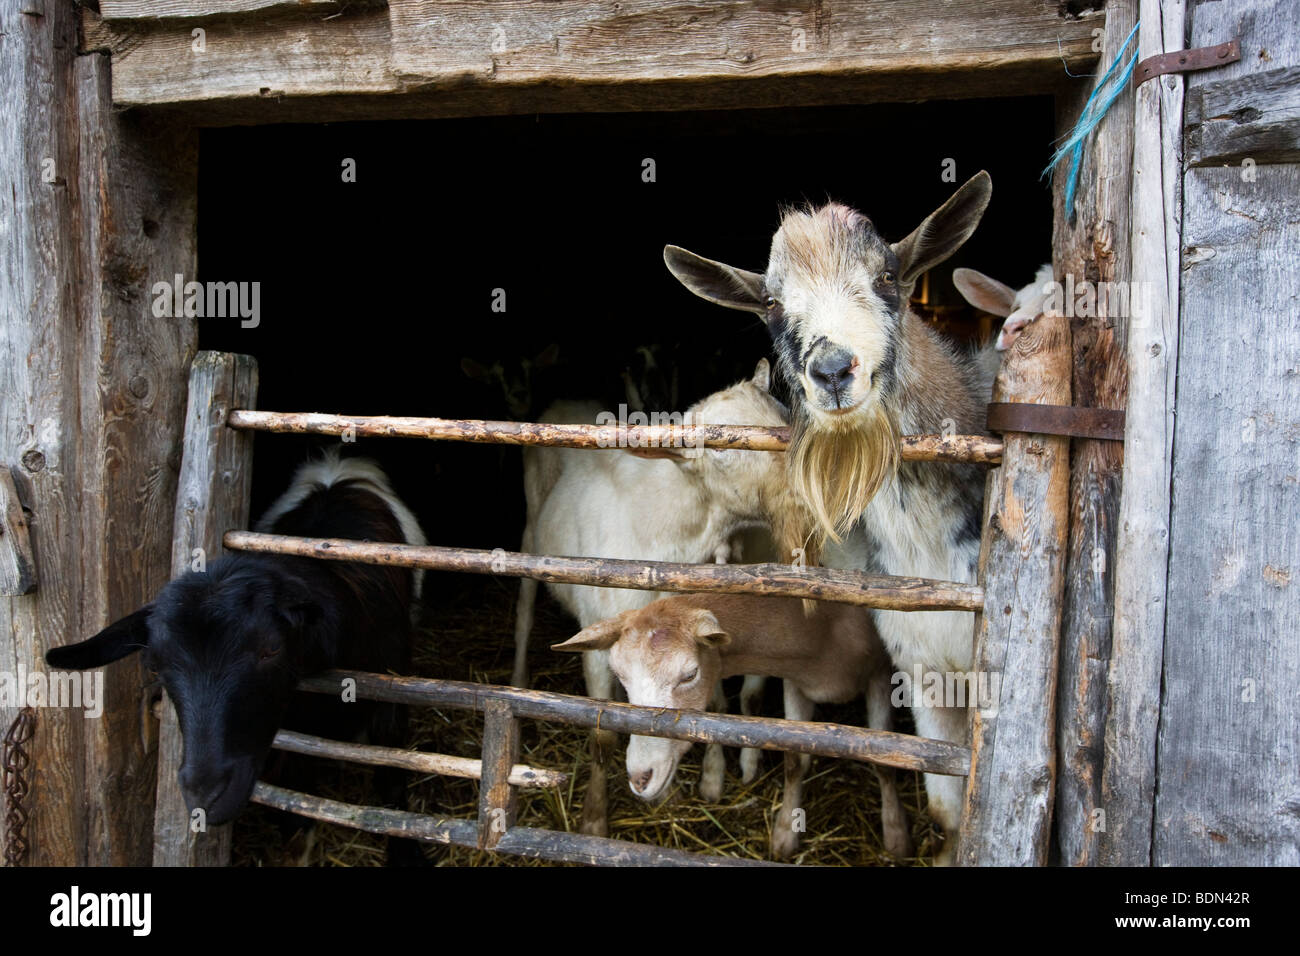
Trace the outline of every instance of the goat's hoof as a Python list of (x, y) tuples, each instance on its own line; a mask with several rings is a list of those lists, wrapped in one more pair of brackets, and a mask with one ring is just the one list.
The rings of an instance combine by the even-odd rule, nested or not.
[(799, 848), (799, 836), (790, 829), (777, 829), (773, 834), (771, 844), (771, 850), (773, 858), (780, 861), (787, 861), (793, 857)]
[(885, 851), (896, 860), (910, 858), (914, 853), (914, 847), (909, 834), (903, 832), (895, 834), (885, 834), (884, 841)]
[(757, 778), (759, 767), (759, 750), (755, 748), (744, 748), (740, 754), (741, 777), (743, 783), (748, 784)]
[(934, 858), (934, 867), (950, 867), (956, 865), (956, 841), (954, 837), (949, 837)]

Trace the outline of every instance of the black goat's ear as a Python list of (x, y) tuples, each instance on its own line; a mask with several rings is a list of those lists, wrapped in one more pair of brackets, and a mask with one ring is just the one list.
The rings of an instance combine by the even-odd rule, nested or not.
[(318, 621), (322, 613), (322, 609), (309, 587), (297, 579), (287, 579), (281, 581), (276, 591), (275, 612), (288, 628), (296, 632), (300, 632), (311, 627)]
[(142, 649), (148, 644), (148, 619), (154, 607), (152, 603), (113, 623), (94, 636), (82, 642), (50, 649), (45, 656), (46, 663), (53, 668), (79, 670), (97, 667), (110, 663)]

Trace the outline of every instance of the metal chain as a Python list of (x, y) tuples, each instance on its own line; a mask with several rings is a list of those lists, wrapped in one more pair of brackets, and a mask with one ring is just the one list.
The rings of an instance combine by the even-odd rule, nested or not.
[(5, 818), (6, 835), (4, 851), (5, 866), (19, 866), (26, 858), (28, 847), (25, 833), (28, 816), (22, 804), (29, 791), (26, 772), (31, 763), (31, 758), (24, 748), (34, 735), (36, 720), (36, 710), (29, 706), (21, 710), (4, 736), (2, 760), (2, 784), (6, 799)]

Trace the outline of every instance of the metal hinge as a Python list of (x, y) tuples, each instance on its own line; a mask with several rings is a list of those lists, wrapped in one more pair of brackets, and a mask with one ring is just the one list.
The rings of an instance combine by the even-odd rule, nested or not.
[(1224, 43), (1213, 46), (1171, 52), (1150, 57), (1140, 62), (1135, 70), (1136, 86), (1154, 77), (1169, 73), (1197, 71), (1226, 65), (1241, 59), (1240, 38), (1235, 38)]

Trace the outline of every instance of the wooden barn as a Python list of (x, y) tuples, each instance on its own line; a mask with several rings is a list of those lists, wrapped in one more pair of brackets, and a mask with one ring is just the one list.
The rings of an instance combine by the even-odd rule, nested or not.
[[(1300, 865), (1300, 535), (1300, 36), (1287, 0), (723, 0), (0, 0), (0, 243), (0, 710), (6, 866), (227, 865), (250, 860), (230, 826), (194, 827), (176, 780), (183, 741), (174, 711), (138, 655), (106, 667), (95, 706), (61, 706), (44, 656), (142, 608), (171, 578), (228, 549), (321, 555), (321, 543), (245, 532), (310, 449), (343, 441), (382, 461), (423, 524), (429, 546), (336, 545), (333, 557), (425, 567), (425, 651), (412, 675), (354, 675), (358, 693), (466, 720), (472, 731), (431, 731), (405, 751), (300, 738), (283, 747), (466, 782), (466, 800), (430, 796), (399, 812), (259, 784), (254, 800), (348, 828), (463, 848), (477, 860), (679, 864), (760, 862), (735, 840), (574, 832), (581, 766), (556, 766), (538, 741), (562, 734), (583, 749), (588, 728), (771, 751), (766, 780), (777, 793), (782, 750), (857, 771), (809, 784), (824, 791), (867, 786), (861, 762), (903, 771), (919, 828), (911, 862), (932, 863), (939, 833), (925, 828), (921, 772), (965, 781), (956, 862), (967, 865)], [(962, 304), (951, 269), (973, 267), (1019, 287), (1047, 260), (1064, 293), (1006, 354), (985, 433), (904, 435), (903, 459), (987, 470), (978, 582), (918, 580), (776, 563), (727, 567), (527, 555), (518, 445), (599, 446), (596, 427), (534, 425), (545, 402), (576, 388), (610, 408), (655, 361), (672, 409), (750, 375), (772, 346), (762, 322), (688, 296), (664, 267), (664, 245), (681, 244), (760, 269), (781, 207), (836, 199), (866, 212), (892, 241), (982, 169), (993, 177), (992, 202), (973, 238), (917, 284), (912, 307), (955, 340), (987, 339), (997, 319)], [(888, 610), (970, 612), (977, 671), (997, 675), (998, 700), (972, 712), (969, 745), (871, 729), (838, 710), (821, 723), (651, 708), (587, 698), (577, 682), (508, 688), (516, 578), (672, 591), (733, 591), (826, 599)], [(787, 428), (684, 429), (713, 448), (785, 449)], [(832, 854), (797, 861), (865, 863), (871, 815), (856, 810)], [(237, 288), (240, 309), (203, 314), (203, 289)], [(580, 674), (537, 642), (531, 666)], [(1053, 149), (1078, 128), (1086, 134), (1045, 179)], [(471, 641), (486, 655), (462, 667), (443, 666)], [(578, 630), (551, 608), (560, 640)]]

